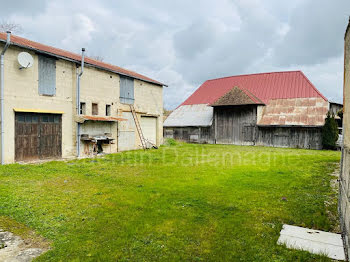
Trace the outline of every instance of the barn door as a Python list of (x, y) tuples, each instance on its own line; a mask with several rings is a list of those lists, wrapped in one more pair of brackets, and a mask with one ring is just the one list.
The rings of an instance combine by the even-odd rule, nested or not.
[(61, 115), (41, 114), (40, 117), (40, 149), (39, 151), (40, 155), (40, 159), (52, 158), (61, 157), (61, 143), (62, 145), (61, 139), (62, 135), (61, 134)]
[(40, 130), (38, 118), (37, 116), (31, 114), (27, 114), (17, 113), (15, 117), (15, 161), (31, 160), (35, 160), (39, 159), (39, 144)]
[(242, 132), (243, 134), (243, 141), (246, 142), (254, 142), (254, 128), (256, 128), (252, 125), (244, 125), (243, 128)]
[(61, 157), (62, 153), (62, 144), (61, 115), (26, 113), (16, 113), (15, 120), (15, 161), (26, 161)]

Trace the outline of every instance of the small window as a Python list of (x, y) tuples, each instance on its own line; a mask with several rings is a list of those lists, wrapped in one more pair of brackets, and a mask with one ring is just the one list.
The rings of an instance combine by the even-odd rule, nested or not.
[(17, 116), (17, 121), (21, 122), (25, 122), (25, 116), (21, 114), (20, 114), (18, 115)]
[(92, 115), (98, 115), (98, 104), (96, 103), (92, 103)]
[(32, 116), (30, 115), (26, 115), (25, 118), (25, 122), (29, 122), (28, 123), (32, 122)]
[(43, 115), (45, 116), (42, 116), (41, 121), (44, 122), (49, 122), (48, 116), (47, 115)]
[(54, 123), (59, 123), (60, 121), (60, 115), (55, 115), (54, 118)]
[(106, 116), (111, 116), (111, 105), (106, 105)]
[(80, 114), (82, 115), (86, 115), (86, 103), (84, 102), (80, 102)]
[(53, 115), (49, 115), (48, 118), (48, 122), (53, 123), (54, 121), (54, 116)]
[(32, 117), (32, 122), (34, 123), (38, 123), (38, 115), (35, 115), (35, 113)]

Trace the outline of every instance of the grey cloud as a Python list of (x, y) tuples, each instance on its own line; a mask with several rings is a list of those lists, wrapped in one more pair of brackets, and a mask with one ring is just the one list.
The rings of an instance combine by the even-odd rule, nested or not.
[(307, 0), (294, 10), (289, 22), (290, 30), (283, 40), (276, 48), (275, 55), (275, 59), (278, 64), (283, 66), (297, 64), (301, 65), (305, 64), (307, 65), (325, 62), (327, 59), (338, 56), (343, 52), (343, 38), (348, 17), (350, 13), (350, 4), (348, 0), (339, 0), (335, 1), (323, 0), (316, 1), (312, 0)]
[(185, 29), (181, 31), (176, 33), (174, 37), (174, 45), (178, 56), (185, 59), (193, 59), (196, 55), (206, 51), (209, 48), (213, 46), (218, 35), (214, 24), (204, 20), (200, 21), (197, 21)]
[(25, 0), (22, 0), (18, 1), (2, 1), (0, 11), (0, 15), (4, 17), (5, 16), (7, 15), (16, 13), (17, 14), (26, 14), (30, 13), (34, 15), (35, 15), (41, 12), (45, 9), (46, 5), (46, 0), (39, 0), (31, 1)]
[[(343, 45), (344, 27), (350, 10), (346, 0), (329, 1), (297, 0), (292, 1), (270, 0), (212, 0), (190, 1), (185, 0), (171, 1), (152, 0), (148, 1), (134, 0), (86, 0), (82, 6), (79, 0), (52, 0), (51, 1), (23, 1), (22, 5), (7, 3), (0, 12), (4, 19), (10, 19), (23, 25), (24, 37), (79, 53), (82, 47), (86, 47), (88, 54), (104, 57), (104, 61), (137, 71), (165, 83), (170, 86), (164, 89), (164, 102), (167, 109), (176, 107), (207, 79), (243, 73), (302, 69), (327, 97), (341, 97), (338, 78), (341, 73), (341, 56)], [(333, 80), (334, 87), (330, 86)]]
[[(265, 55), (268, 50), (278, 39), (278, 31), (281, 24), (261, 6), (252, 11), (249, 1), (243, 1), (237, 6), (240, 18), (239, 31), (229, 23), (226, 30), (217, 31), (217, 27), (198, 24), (193, 25), (184, 33), (175, 35), (175, 43), (180, 42), (182, 45), (175, 45), (176, 49), (176, 55), (182, 58), (177, 60), (176, 67), (176, 71), (181, 71), (185, 78), (194, 83), (202, 82), (209, 78), (213, 78), (242, 73), (257, 59)], [(202, 34), (205, 30), (206, 34)]]

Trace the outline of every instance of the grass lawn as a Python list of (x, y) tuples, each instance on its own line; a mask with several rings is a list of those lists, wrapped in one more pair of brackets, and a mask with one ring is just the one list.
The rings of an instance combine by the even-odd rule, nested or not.
[(102, 158), (65, 162), (53, 162), (37, 165), (16, 165), (0, 166), (0, 228), (10, 230), (25, 237), (28, 227), (51, 241), (51, 250), (39, 257), (38, 261), (318, 261), (329, 261), (328, 259), (304, 252), (290, 250), (276, 244), (283, 223), (330, 231), (334, 231), (337, 225), (336, 211), (336, 193), (331, 187), (332, 173), (337, 169), (340, 158), (340, 152), (254, 147), (179, 144), (172, 146), (164, 146), (158, 150), (129, 152), (106, 156)]

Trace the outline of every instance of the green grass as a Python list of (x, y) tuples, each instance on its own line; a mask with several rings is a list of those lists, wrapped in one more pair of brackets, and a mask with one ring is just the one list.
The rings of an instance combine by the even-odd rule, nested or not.
[[(265, 261), (329, 261), (325, 258), (300, 251), (290, 250), (276, 244), (281, 228), (284, 223), (329, 231), (336, 228), (336, 202), (330, 184), (331, 174), (337, 167), (340, 157), (340, 152), (252, 147), (174, 144), (155, 150), (129, 152), (107, 156), (99, 159), (89, 159), (67, 162), (53, 162), (37, 165), (21, 165), (17, 164), (0, 167), (0, 215), (29, 227), (51, 242), (51, 250), (39, 257), (38, 261)], [(6, 223), (3, 217), (0, 221), (0, 228)], [(325, 200), (332, 204), (325, 205)]]

